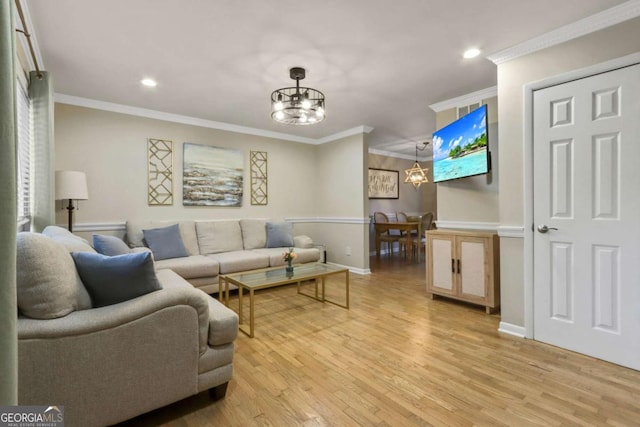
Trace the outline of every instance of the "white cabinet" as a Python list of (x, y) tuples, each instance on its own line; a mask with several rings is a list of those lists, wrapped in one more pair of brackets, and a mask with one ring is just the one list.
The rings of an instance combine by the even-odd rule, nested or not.
[(426, 268), (427, 286), (427, 292), (433, 297), (439, 295), (485, 306), (488, 314), (499, 307), (500, 300), (499, 285), (499, 240), (496, 233), (486, 232), (460, 231), (439, 229), (426, 232), (427, 258)]

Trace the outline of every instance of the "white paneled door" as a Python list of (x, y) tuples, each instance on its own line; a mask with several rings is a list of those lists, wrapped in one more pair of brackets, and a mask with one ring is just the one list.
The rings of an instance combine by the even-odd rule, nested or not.
[(535, 91), (534, 98), (534, 339), (640, 370), (640, 64)]

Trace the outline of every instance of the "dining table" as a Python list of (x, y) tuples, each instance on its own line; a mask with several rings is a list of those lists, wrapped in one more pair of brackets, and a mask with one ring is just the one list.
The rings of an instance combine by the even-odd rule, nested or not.
[[(412, 258), (409, 254), (412, 242), (412, 236), (411, 231), (416, 231), (419, 236), (421, 223), (419, 222), (374, 222), (375, 234), (376, 255), (379, 259), (381, 248), (381, 244), (380, 235), (386, 231), (393, 230), (405, 231), (405, 256), (407, 264), (411, 264)], [(420, 260), (420, 245), (418, 245), (418, 255), (417, 259)]]

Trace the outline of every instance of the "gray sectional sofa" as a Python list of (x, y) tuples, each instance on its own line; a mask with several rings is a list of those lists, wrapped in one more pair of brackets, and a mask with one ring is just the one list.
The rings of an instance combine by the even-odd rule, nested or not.
[[(178, 224), (182, 240), (189, 256), (155, 261), (156, 269), (171, 269), (197, 288), (209, 294), (218, 292), (218, 275), (284, 265), (283, 254), (290, 246), (269, 247), (269, 226), (273, 223), (260, 219), (241, 219), (235, 220), (187, 221), (126, 221), (126, 239), (129, 246), (139, 249), (145, 247), (143, 231)], [(317, 261), (321, 258), (320, 250), (314, 247), (309, 237), (291, 235), (291, 243), (297, 256), (294, 263), (304, 263)]]
[[(63, 405), (67, 426), (101, 426), (114, 424), (209, 389), (215, 399), (223, 397), (233, 372), (234, 341), (237, 337), (238, 319), (236, 314), (213, 298), (194, 287), (170, 269), (155, 270), (150, 254), (143, 254), (147, 272), (157, 286), (150, 292), (118, 303), (97, 307), (76, 257), (96, 252), (86, 241), (58, 227), (50, 227), (42, 233), (18, 233), (17, 281), (18, 299), (19, 405)], [(198, 276), (216, 276), (219, 266), (212, 262), (210, 269), (200, 268)], [(109, 278), (97, 277), (116, 286), (118, 281)], [(105, 257), (95, 254), (100, 260), (122, 257)]]

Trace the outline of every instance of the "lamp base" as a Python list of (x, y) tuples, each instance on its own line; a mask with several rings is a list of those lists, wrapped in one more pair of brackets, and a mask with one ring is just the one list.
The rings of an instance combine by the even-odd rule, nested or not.
[(73, 211), (75, 208), (73, 205), (73, 199), (68, 199), (68, 205), (66, 208), (68, 211), (68, 228), (69, 232), (72, 232), (72, 225)]

